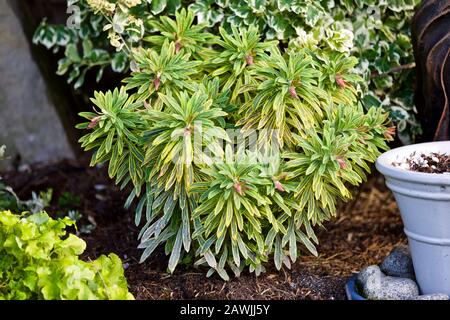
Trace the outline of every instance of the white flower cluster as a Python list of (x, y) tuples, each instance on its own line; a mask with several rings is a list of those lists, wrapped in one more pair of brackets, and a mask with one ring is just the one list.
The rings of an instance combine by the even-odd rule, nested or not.
[(351, 30), (343, 28), (336, 30), (338, 28), (336, 26), (327, 28), (317, 29), (307, 32), (302, 28), (296, 28), (297, 38), (295, 38), (289, 43), (295, 47), (302, 48), (317, 49), (325, 47), (328, 47), (334, 51), (342, 52), (343, 53), (350, 52), (353, 47), (354, 34)]
[(126, 45), (125, 41), (133, 43), (134, 42), (138, 42), (143, 36), (145, 31), (143, 21), (140, 19), (135, 17), (129, 13), (128, 8), (135, 6), (141, 3), (141, 0), (121, 0), (118, 5), (110, 23), (104, 26), (103, 31), (109, 30), (108, 37), (112, 46), (116, 48), (117, 51), (121, 51)]
[(113, 14), (116, 8), (115, 4), (110, 2), (106, 0), (87, 0), (88, 5), (92, 8), (95, 13), (99, 13), (99, 12), (106, 15), (109, 15)]

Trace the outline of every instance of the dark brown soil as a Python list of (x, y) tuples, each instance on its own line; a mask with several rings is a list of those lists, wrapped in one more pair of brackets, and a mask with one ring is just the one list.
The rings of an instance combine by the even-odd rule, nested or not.
[(407, 159), (410, 170), (419, 172), (430, 173), (439, 173), (437, 174), (446, 173), (450, 173), (450, 156), (446, 154), (435, 153), (427, 154), (421, 154), (419, 158), (414, 155)]
[[(401, 222), (395, 202), (390, 192), (385, 188), (382, 177), (378, 175), (373, 176), (359, 190), (355, 190), (355, 200), (346, 204), (341, 205), (336, 219), (325, 224), (325, 228), (316, 232), (320, 241), (318, 249), (320, 254), (318, 258), (306, 254), (299, 257), (291, 270), (285, 269), (278, 272), (271, 263), (267, 268), (267, 272), (259, 277), (244, 272), (240, 278), (225, 282), (213, 275), (210, 279), (205, 277), (206, 270), (185, 266), (178, 267), (173, 276), (166, 272), (167, 258), (161, 249), (143, 264), (138, 263), (140, 251), (136, 249), (138, 228), (133, 223), (133, 212), (122, 209), (127, 195), (127, 191), (121, 191), (108, 179), (105, 168), (86, 168), (78, 163), (63, 162), (52, 166), (36, 167), (27, 172), (9, 172), (1, 174), (5, 181), (14, 188), (19, 195), (25, 199), (30, 196), (31, 191), (40, 191), (50, 187), (54, 189), (54, 200), (67, 191), (80, 197), (81, 201), (77, 208), (84, 216), (79, 224), (95, 221), (98, 227), (90, 234), (81, 236), (87, 241), (88, 245), (84, 258), (95, 258), (100, 255), (114, 252), (123, 259), (130, 289), (137, 299), (345, 299), (344, 285), (349, 276), (368, 265), (379, 263), (396, 244), (405, 243)], [(59, 209), (56, 203), (47, 211), (56, 213)]]

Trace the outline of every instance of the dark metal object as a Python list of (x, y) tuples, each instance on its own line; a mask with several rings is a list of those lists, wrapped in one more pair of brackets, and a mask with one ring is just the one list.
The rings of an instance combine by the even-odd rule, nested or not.
[(423, 134), (422, 139), (425, 141), (436, 140), (450, 140), (450, 21), (450, 0), (424, 0), (417, 10), (412, 22), (412, 39), (416, 64), (416, 85), (415, 102), (423, 130)]

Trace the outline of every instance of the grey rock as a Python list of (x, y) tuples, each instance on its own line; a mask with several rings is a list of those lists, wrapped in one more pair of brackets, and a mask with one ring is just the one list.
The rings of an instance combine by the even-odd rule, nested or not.
[(370, 300), (402, 300), (413, 299), (419, 295), (419, 289), (417, 285), (413, 280), (406, 278), (398, 278), (384, 275), (378, 266), (373, 265), (365, 268), (358, 275), (356, 281), (357, 285), (361, 291), (363, 296)]
[(357, 276), (356, 283), (360, 288), (362, 288), (367, 284), (374, 285), (372, 286), (377, 286), (381, 285), (381, 281), (379, 284), (378, 281), (383, 275), (379, 267), (375, 265), (371, 265), (363, 269), (359, 272)]
[(380, 269), (385, 275), (394, 277), (407, 278), (414, 280), (415, 276), (413, 264), (411, 255), (408, 246), (402, 245), (394, 248), (390, 253), (383, 261), (380, 265)]
[(0, 146), (5, 144), (7, 160), (0, 162), (0, 169), (9, 168), (16, 157), (20, 156), (21, 160), (19, 164), (49, 161), (55, 161), (65, 158), (74, 158), (74, 153), (62, 121), (56, 107), (50, 98), (49, 89), (40, 71), (31, 54), (30, 46), (21, 25), (20, 21), (16, 16), (10, 6), (9, 1), (0, 1), (0, 133)]
[(415, 298), (414, 300), (449, 300), (450, 298), (447, 294), (439, 293), (435, 293), (437, 294), (433, 294), (421, 295)]

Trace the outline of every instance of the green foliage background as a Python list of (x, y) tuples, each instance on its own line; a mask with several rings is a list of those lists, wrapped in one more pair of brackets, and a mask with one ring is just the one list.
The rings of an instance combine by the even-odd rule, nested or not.
[[(414, 62), (410, 40), (409, 22), (414, 12), (414, 8), (421, 0), (292, 0), (221, 0), (217, 1), (207, 0), (186, 1), (182, 0), (143, 0), (129, 10), (137, 20), (131, 23), (123, 15), (115, 17), (111, 27), (126, 36), (134, 46), (138, 46), (142, 39), (155, 34), (157, 27), (154, 17), (167, 14), (174, 15), (175, 11), (182, 7), (188, 7), (194, 11), (197, 22), (206, 24), (207, 28), (217, 34), (219, 25), (229, 31), (233, 26), (239, 28), (256, 25), (263, 38), (280, 40), (285, 44), (292, 42), (299, 47), (309, 47), (320, 51), (329, 50), (355, 56), (359, 62), (357, 66), (358, 73), (364, 78), (364, 85), (368, 88), (363, 101), (366, 108), (376, 105), (387, 110), (397, 127), (400, 139), (405, 143), (410, 143), (421, 130), (415, 116), (416, 112), (413, 102)], [(95, 70), (97, 81), (101, 80), (105, 68), (111, 68), (116, 72), (129, 73), (129, 62), (123, 51), (113, 52), (108, 49), (110, 40), (120, 46), (118, 39), (108, 39), (108, 32), (104, 32), (105, 18), (94, 14), (88, 9), (86, 0), (68, 0), (68, 5), (76, 5), (81, 8), (80, 29), (76, 30), (61, 26), (48, 25), (45, 21), (36, 31), (34, 41), (56, 51), (61, 49), (65, 50), (65, 58), (60, 61), (58, 74), (66, 74), (69, 82), (76, 88), (81, 88), (88, 70)], [(112, 4), (121, 1), (111, 0)]]

